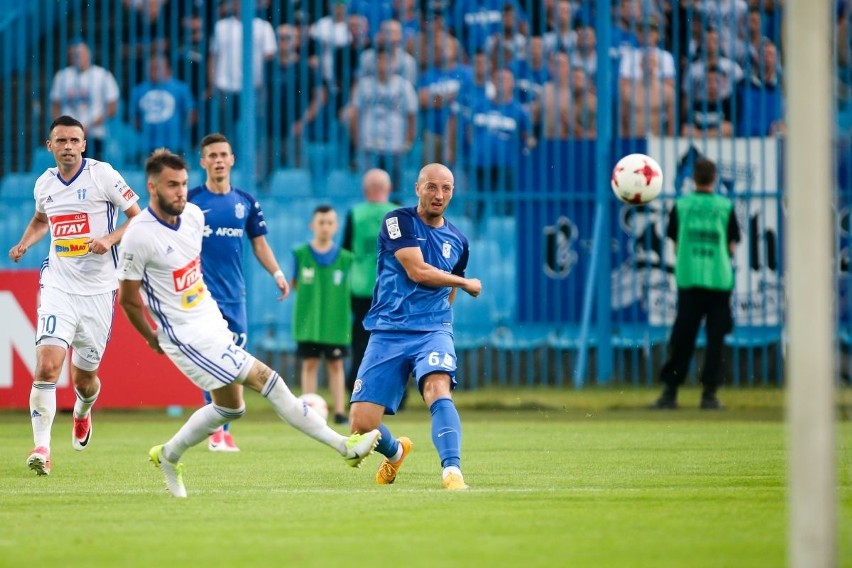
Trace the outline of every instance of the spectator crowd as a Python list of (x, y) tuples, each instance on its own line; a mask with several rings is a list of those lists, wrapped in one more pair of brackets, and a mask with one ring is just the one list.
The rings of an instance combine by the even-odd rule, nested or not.
[[(513, 180), (506, 160), (544, 140), (587, 139), (597, 137), (598, 73), (608, 64), (613, 106), (614, 135), (623, 137), (664, 136), (763, 136), (783, 134), (783, 71), (781, 65), (783, 0), (613, 0), (607, 62), (598, 62), (597, 2), (573, 0), (219, 0), (122, 0), (118, 11), (112, 2), (122, 59), (113, 71), (93, 64), (91, 46), (75, 41), (69, 46), (68, 67), (57, 72), (50, 94), (55, 111), (79, 116), (95, 139), (102, 137), (103, 122), (115, 114), (118, 98), (128, 103), (122, 118), (142, 135), (141, 152), (165, 145), (179, 152), (189, 151), (203, 132), (220, 132), (234, 140), (247, 117), (241, 116), (244, 72), (252, 73), (259, 147), (265, 156), (260, 170), (305, 166), (304, 142), (337, 142), (347, 149), (347, 163), (360, 172), (375, 166), (387, 170), (398, 188), (404, 159), (417, 147), (416, 161), (465, 165), (479, 178)], [(243, 9), (253, 9), (251, 68), (243, 66)], [(837, 1), (838, 45), (847, 40), (848, 1)]]

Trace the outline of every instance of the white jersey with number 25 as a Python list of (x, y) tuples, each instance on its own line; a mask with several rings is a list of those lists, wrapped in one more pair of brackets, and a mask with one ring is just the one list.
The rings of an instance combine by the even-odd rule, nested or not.
[(176, 227), (163, 222), (148, 208), (132, 219), (122, 239), (117, 276), (119, 280), (136, 280), (142, 282), (141, 293), (150, 313), (156, 318), (160, 333), (165, 333), (172, 342), (188, 342), (201, 330), (209, 331), (227, 325), (206, 286), (202, 277), (200, 256), (204, 223), (203, 213), (195, 204), (187, 203)]

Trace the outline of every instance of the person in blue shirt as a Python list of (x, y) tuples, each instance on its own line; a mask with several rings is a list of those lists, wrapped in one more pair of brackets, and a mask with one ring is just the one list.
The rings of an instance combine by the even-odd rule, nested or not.
[[(188, 200), (201, 208), (205, 221), (201, 255), (202, 272), (210, 293), (218, 305), (238, 346), (245, 347), (247, 340), (247, 323), (245, 299), (245, 283), (242, 267), (243, 236), (249, 238), (255, 257), (272, 276), (281, 294), (279, 300), (286, 298), (290, 291), (289, 284), (265, 236), (268, 231), (259, 202), (252, 195), (231, 186), (230, 176), (235, 160), (230, 143), (224, 135), (215, 132), (204, 137), (200, 144), (201, 157), (200, 164), (207, 174), (205, 183), (189, 191)], [(229, 423), (209, 436), (208, 446), (211, 451), (239, 452), (230, 432)], [(204, 391), (206, 403), (211, 403), (210, 394)]]
[(469, 240), (443, 216), (455, 191), (453, 173), (444, 164), (432, 163), (421, 168), (414, 188), (419, 201), (416, 207), (398, 208), (385, 215), (378, 240), (377, 282), (374, 289), (372, 306), (364, 320), (364, 326), (371, 334), (353, 389), (350, 408), (350, 423), (353, 434), (379, 428), (382, 436), (376, 450), (385, 457), (376, 475), (376, 482), (383, 485), (393, 483), (404, 460), (411, 453), (412, 441), (405, 437), (395, 438), (382, 422), (384, 414), (396, 414), (410, 373), (414, 375), (419, 391), (430, 410), (432, 439), (441, 461), (443, 487), (449, 490), (467, 489), (461, 470), (461, 422), (451, 394), (456, 385), (456, 360), (452, 327), (453, 314), (451, 305), (459, 288), (474, 297), (480, 295), (482, 286), (479, 279), (464, 277), (469, 255)]
[(484, 48), (488, 37), (500, 32), (502, 27), (504, 10), (508, 5), (514, 13), (517, 22), (522, 32), (526, 33), (528, 24), (526, 14), (517, 0), (459, 0), (452, 3), (447, 13), (447, 22), (450, 29), (460, 40), (466, 52), (471, 53)]
[(530, 116), (516, 97), (514, 77), (509, 69), (499, 69), (492, 73), (496, 96), (492, 99), (480, 99), (471, 103), (469, 116), (459, 115), (458, 122), (452, 120), (449, 125), (451, 140), (457, 136), (454, 130), (457, 124), (470, 149), (469, 164), (472, 168), (473, 189), (476, 193), (476, 210), (472, 213), (480, 222), (487, 212), (502, 215), (512, 215), (512, 202), (517, 183), (516, 170), (523, 151), (535, 147), (537, 141), (533, 134)]
[(189, 149), (189, 133), (196, 120), (196, 104), (189, 87), (185, 82), (173, 78), (168, 58), (161, 54), (151, 56), (148, 66), (148, 80), (134, 87), (131, 93), (130, 111), (136, 129), (141, 132), (142, 149), (146, 155), (158, 148), (166, 147), (179, 154), (185, 154)]

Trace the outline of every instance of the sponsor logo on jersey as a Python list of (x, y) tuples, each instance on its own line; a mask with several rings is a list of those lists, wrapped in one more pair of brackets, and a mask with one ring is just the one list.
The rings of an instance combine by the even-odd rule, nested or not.
[(53, 244), (55, 252), (59, 257), (76, 257), (86, 255), (89, 251), (88, 238), (82, 237), (83, 238), (60, 239), (56, 239)]
[(53, 201), (52, 196), (48, 196), (46, 200), (46, 203), (53, 203)]
[(306, 267), (301, 267), (300, 273), (299, 284), (312, 284), (314, 280), (315, 274), (314, 268)]
[(451, 254), (451, 245), (450, 243), (445, 241), (442, 246), (442, 253), (443, 257), (449, 259)]
[(174, 288), (176, 292), (182, 292), (190, 289), (194, 284), (198, 283), (201, 279), (202, 274), (201, 269), (201, 260), (199, 255), (185, 266), (173, 272), (173, 278)]
[(182, 308), (188, 309), (192, 308), (199, 304), (205, 297), (207, 293), (207, 289), (204, 285), (203, 281), (199, 281), (183, 293), (181, 301)]
[(122, 194), (123, 199), (128, 202), (132, 200), (136, 195), (134, 191), (130, 188), (128, 187)]
[(239, 219), (243, 219), (245, 216), (246, 212), (244, 204), (240, 203), (236, 203), (235, 205), (234, 212), (236, 218)]
[(385, 220), (388, 232), (390, 239), (396, 239), (401, 237), (401, 231), (399, 227), (398, 217), (392, 217)]
[[(215, 232), (216, 236), (235, 237), (240, 238), (244, 235), (244, 230), (240, 228), (226, 227), (218, 227)], [(205, 227), (205, 234), (206, 232), (207, 227)]]
[(90, 230), (89, 226), (88, 215), (84, 213), (76, 213), (78, 214), (58, 215), (50, 218), (50, 223), (54, 239), (66, 237), (71, 237), (88, 234)]

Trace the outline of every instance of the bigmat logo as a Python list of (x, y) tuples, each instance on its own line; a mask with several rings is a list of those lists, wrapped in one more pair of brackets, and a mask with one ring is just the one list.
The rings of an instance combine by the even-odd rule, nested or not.
[(52, 229), (54, 238), (60, 238), (84, 235), (89, 233), (89, 226), (88, 215), (84, 213), (78, 213), (78, 214), (58, 215), (50, 218), (50, 222)]
[(173, 272), (173, 279), (175, 291), (180, 292), (186, 290), (201, 279), (201, 261), (199, 255), (184, 267)]

